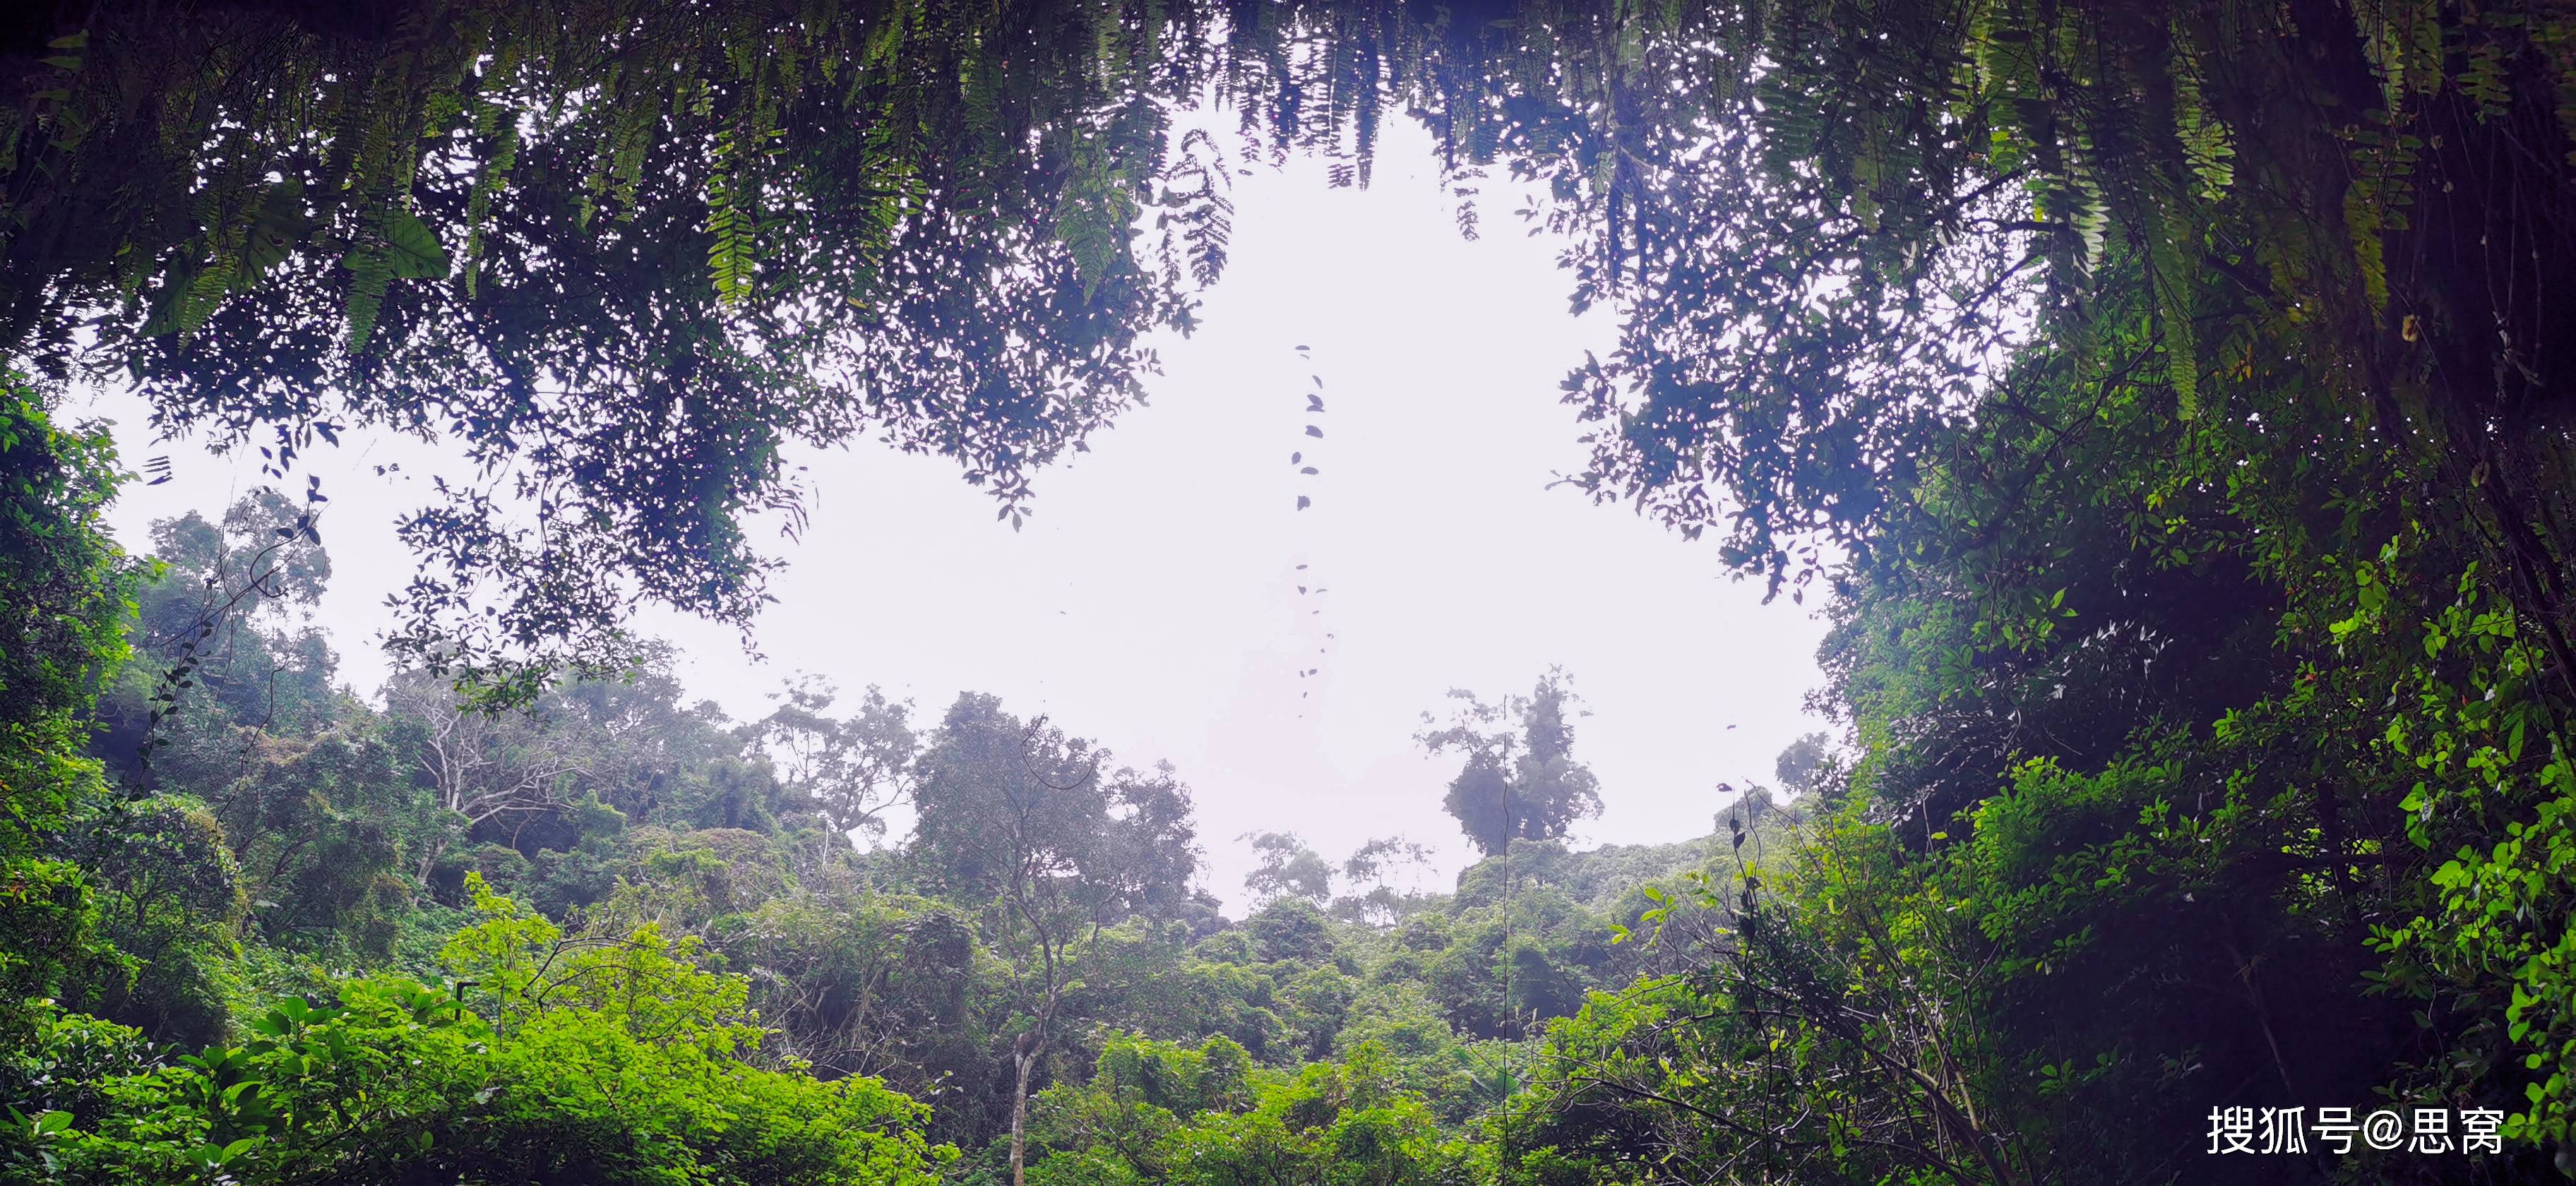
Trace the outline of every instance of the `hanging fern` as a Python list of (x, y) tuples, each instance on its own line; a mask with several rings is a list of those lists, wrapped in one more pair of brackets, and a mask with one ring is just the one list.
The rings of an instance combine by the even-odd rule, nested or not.
[(2173, 30), (2174, 48), (2169, 68), (2174, 94), (2174, 130), (2192, 174), (2199, 182), (2199, 196), (2210, 201), (2222, 200), (2234, 179), (2232, 134), (2224, 122), (2209, 110), (2200, 78), (2205, 66), (2188, 30), (2178, 22)]
[(346, 348), (351, 355), (364, 354), (375, 328), (395, 270), (388, 253), (375, 246), (359, 246), (351, 249), (341, 262), (349, 278), (345, 302)]
[(2200, 390), (2201, 366), (2195, 324), (2194, 276), (2198, 247), (2195, 229), (2178, 219), (2169, 219), (2150, 240), (2149, 266), (2164, 354), (2166, 382), (2176, 396), (2177, 416), (2185, 421), (2196, 419), (2201, 412)]
[(1054, 232), (1071, 256), (1087, 300), (1101, 284), (1130, 261), (1129, 239), (1138, 208), (1126, 176), (1099, 135), (1077, 132), (1069, 153), (1067, 178), (1055, 216)]
[(706, 229), (710, 237), (708, 264), (720, 303), (738, 306), (750, 298), (756, 257), (756, 210), (747, 209), (743, 199), (746, 188), (738, 160), (741, 150), (735, 133), (728, 128), (715, 134), (705, 201), (708, 209)]
[(440, 279), (448, 276), (451, 263), (434, 230), (409, 211), (394, 207), (378, 213), (368, 235), (342, 260), (351, 280), (346, 306), (347, 348), (352, 354), (364, 353), (376, 327), (393, 279)]

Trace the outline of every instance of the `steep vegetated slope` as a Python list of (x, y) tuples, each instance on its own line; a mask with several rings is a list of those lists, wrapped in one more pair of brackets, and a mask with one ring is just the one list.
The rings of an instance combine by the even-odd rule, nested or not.
[[(19, 1168), (83, 1180), (198, 1174), (248, 1180), (645, 1180), (665, 1170), (747, 1182), (1009, 1173), (1018, 1130), (1029, 1171), (1048, 1181), (1163, 1140), (1235, 1143), (1216, 1129), (1300, 1119), (1272, 1136), (1317, 1168), (1389, 1124), (1412, 1165), (1447, 1164), (1490, 1116), (1539, 1028), (1654, 966), (1655, 954), (1611, 939), (1652, 907), (1638, 886), (1711, 864), (1713, 842), (1575, 852), (1558, 840), (1525, 840), (1463, 873), (1454, 894), (1399, 890), (1399, 840), (1292, 885), (1276, 869), (1323, 860), (1290, 837), (1274, 836), (1258, 909), (1229, 921), (1201, 888), (1189, 788), (971, 693), (933, 722), (871, 691), (846, 708), (820, 683), (800, 683), (767, 720), (734, 723), (662, 674), (550, 688), (527, 711), (488, 716), (457, 705), (445, 685), (403, 675), (376, 706), (337, 683), (333, 656), (299, 615), (328, 579), (329, 555), (311, 540), (273, 547), (274, 492), (260, 491), (214, 522), (193, 514), (155, 527), (165, 561), (133, 581), (132, 646), (197, 638), (188, 684), (157, 701), (149, 667), (131, 663), (103, 686), (81, 775), (131, 789), (91, 795), (52, 826), (85, 889), (81, 951), (29, 974), (53, 1003), (18, 1006), (5, 1087), (22, 1118)], [(210, 635), (189, 628), (227, 572), (276, 566)], [(1150, 1087), (1173, 1133), (1096, 1131)], [(900, 804), (914, 817), (908, 835), (863, 848), (869, 822)]]

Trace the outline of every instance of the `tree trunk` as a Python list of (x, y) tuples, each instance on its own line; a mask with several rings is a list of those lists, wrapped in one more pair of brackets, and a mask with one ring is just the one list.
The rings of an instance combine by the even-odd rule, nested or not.
[(425, 892), (428, 886), (430, 877), (444, 851), (447, 842), (446, 837), (440, 836), (430, 841), (422, 858), (418, 878)]
[(1029, 1049), (1022, 1053), (1015, 1054), (1015, 1089), (1011, 1125), (1010, 1165), (1012, 1186), (1024, 1186), (1025, 1121), (1031, 1076), (1037, 1057), (1036, 1049)]

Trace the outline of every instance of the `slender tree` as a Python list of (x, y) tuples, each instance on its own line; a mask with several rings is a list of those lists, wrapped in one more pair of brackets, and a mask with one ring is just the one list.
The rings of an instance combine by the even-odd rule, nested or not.
[(883, 837), (887, 829), (887, 813), (910, 802), (921, 744), (910, 722), (911, 702), (888, 700), (876, 686), (869, 687), (854, 713), (844, 719), (830, 715), (838, 694), (828, 681), (809, 676), (791, 683), (778, 695), (779, 706), (753, 728), (753, 736), (774, 761), (791, 794), (822, 816), (831, 835), (846, 840)]
[(1244, 886), (1262, 904), (1281, 897), (1293, 897), (1320, 904), (1331, 897), (1333, 870), (1323, 857), (1292, 832), (1258, 832), (1238, 837), (1253, 847), (1259, 863), (1244, 879)]
[(459, 702), (451, 685), (423, 672), (398, 672), (385, 687), (389, 709), (396, 719), (416, 723), (418, 765), (432, 786), (438, 807), (449, 814), (450, 828), (424, 846), (416, 875), (424, 884), (451, 844), (465, 839), (485, 823), (506, 817), (526, 817), (559, 809), (568, 798), (573, 780), (587, 772), (588, 755), (574, 730), (548, 714), (530, 711), (489, 712)]
[(1106, 927), (1139, 912), (1173, 909), (1184, 900), (1196, 862), (1188, 792), (1165, 767), (1151, 773), (1105, 769), (1109, 754), (1036, 718), (1025, 722), (1002, 711), (997, 697), (968, 693), (952, 705), (922, 759), (915, 854), (952, 893), (986, 901), (989, 932), (1008, 958), (1015, 1031), (1008, 1051), (1012, 1078), (1010, 1162), (1014, 1186), (1024, 1183), (1027, 1107), (1033, 1080), (1053, 1040), (1066, 993), (1076, 986)]
[(1491, 856), (1505, 852), (1514, 839), (1544, 840), (1563, 836), (1574, 823), (1601, 811), (1596, 777), (1572, 756), (1573, 730), (1566, 711), (1575, 698), (1562, 671), (1551, 668), (1528, 696), (1511, 696), (1490, 704), (1461, 689), (1448, 694), (1459, 703), (1446, 725), (1439, 725), (1432, 713), (1422, 715), (1427, 728), (1416, 738), (1432, 754), (1463, 752), (1464, 764), (1449, 786), (1444, 805), (1477, 850)]

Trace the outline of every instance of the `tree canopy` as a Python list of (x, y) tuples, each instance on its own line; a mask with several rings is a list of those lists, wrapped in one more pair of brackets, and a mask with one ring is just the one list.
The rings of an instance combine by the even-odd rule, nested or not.
[[(1427, 728), (1416, 738), (1430, 753), (1461, 752), (1465, 756), (1460, 773), (1451, 781), (1443, 805), (1478, 851), (1487, 855), (1504, 854), (1516, 840), (1558, 840), (1578, 821), (1602, 811), (1596, 777), (1572, 757), (1573, 729), (1566, 710), (1575, 700), (1562, 672), (1550, 671), (1527, 696), (1511, 696), (1490, 704), (1463, 690), (1452, 690), (1449, 697), (1460, 702), (1446, 727)], [(1438, 723), (1426, 712), (1425, 725)]]

